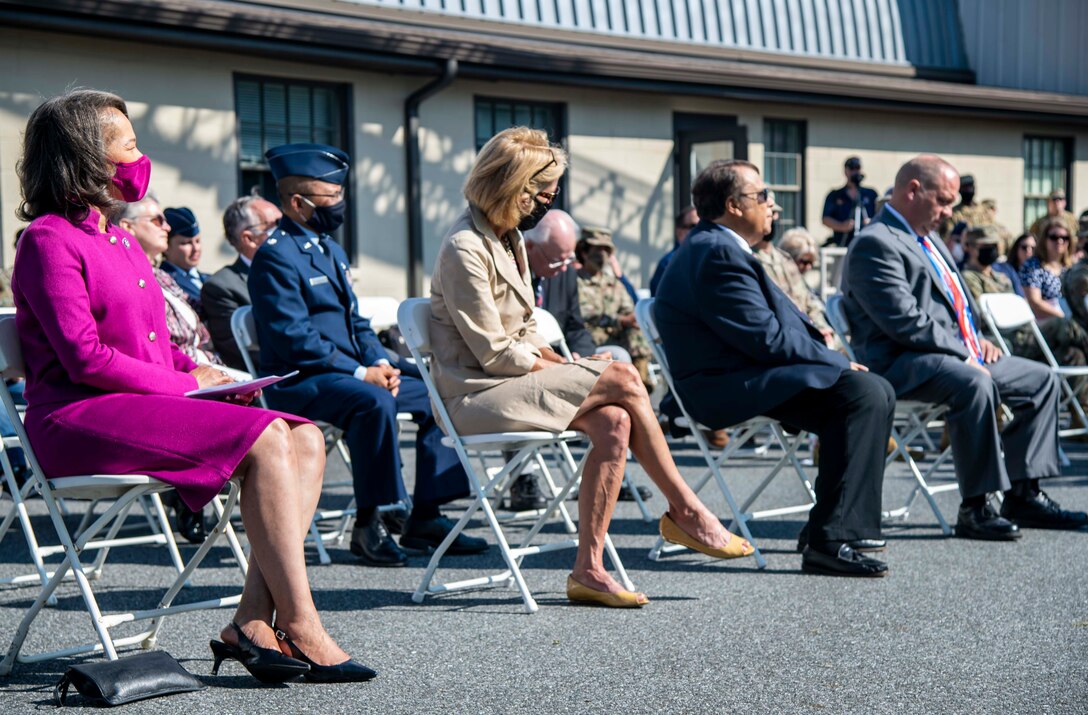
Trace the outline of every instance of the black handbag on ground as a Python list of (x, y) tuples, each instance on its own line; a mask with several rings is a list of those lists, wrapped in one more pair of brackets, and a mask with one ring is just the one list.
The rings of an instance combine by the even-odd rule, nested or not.
[(54, 693), (56, 704), (60, 706), (65, 705), (69, 686), (73, 686), (88, 702), (102, 706), (115, 706), (159, 696), (203, 690), (206, 686), (187, 671), (166, 651), (153, 651), (138, 654), (113, 661), (97, 662), (70, 666), (56, 686)]

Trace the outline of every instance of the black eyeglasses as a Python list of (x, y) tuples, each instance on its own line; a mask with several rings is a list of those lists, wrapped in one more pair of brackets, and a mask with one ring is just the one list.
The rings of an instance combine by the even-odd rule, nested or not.
[(1071, 238), (1067, 235), (1048, 234), (1047, 237), (1050, 240), (1062, 242), (1069, 242)]
[(695, 222), (687, 223), (681, 225), (676, 228), (680, 229), (685, 230), (690, 230), (698, 224)]
[(546, 164), (532, 175), (530, 179), (530, 183), (535, 179), (541, 174), (546, 171), (553, 166), (557, 166), (558, 164), (557, 160), (554, 154), (550, 152), (551, 158), (550, 162)]
[(536, 194), (537, 198), (542, 198), (550, 205), (553, 203), (560, 192), (560, 188), (558, 186), (554, 192), (541, 191)]
[(770, 191), (767, 187), (757, 192), (741, 193), (740, 196), (744, 197), (755, 196), (758, 204), (765, 204), (768, 200), (770, 195)]

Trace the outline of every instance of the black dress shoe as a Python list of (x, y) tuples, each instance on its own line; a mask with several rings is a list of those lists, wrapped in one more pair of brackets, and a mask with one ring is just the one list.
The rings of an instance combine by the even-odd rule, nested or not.
[[(404, 532), (400, 539), (401, 547), (422, 551), (432, 551), (436, 549), (454, 527), (454, 523), (449, 519), (445, 517), (423, 520), (419, 520), (409, 517), (406, 523)], [(457, 555), (477, 554), (488, 550), (488, 544), (484, 539), (459, 533), (447, 550), (446, 554)]]
[[(619, 501), (635, 501), (634, 492), (633, 494), (631, 485), (624, 483), (621, 487), (618, 498)], [(638, 494), (644, 502), (648, 500), (654, 495), (648, 488), (641, 486), (637, 486)]]
[(955, 529), (956, 535), (962, 538), (997, 541), (1009, 541), (1019, 539), (1021, 535), (1018, 525), (997, 514), (988, 503), (981, 506), (965, 507), (961, 506), (958, 513), (958, 519)]
[(202, 510), (198, 511), (193, 511), (179, 499), (174, 507), (175, 515), (175, 527), (185, 540), (193, 544), (201, 544), (205, 541), (207, 534), (207, 528)]
[(341, 663), (334, 665), (319, 665), (309, 658), (292, 640), (289, 635), (275, 627), (276, 637), (288, 644), (294, 656), (310, 668), (304, 676), (308, 682), (319, 683), (367, 682), (377, 676), (377, 672), (351, 658)]
[(807, 545), (802, 555), (802, 571), (807, 573), (836, 576), (861, 577), (882, 577), (886, 575), (888, 570), (887, 564), (876, 559), (862, 555), (844, 543), (838, 549), (836, 554), (825, 553), (823, 550)]
[(1011, 493), (1006, 494), (1000, 510), (1001, 516), (1016, 523), (1019, 527), (1049, 529), (1079, 529), (1088, 525), (1088, 513), (1064, 510), (1042, 490), (1033, 496), (1025, 498)]
[(353, 530), (350, 545), (350, 551), (366, 565), (376, 567), (404, 567), (407, 562), (407, 555), (403, 552), (390, 535), (380, 518), (375, 518), (369, 524), (363, 525), (357, 524)]
[(510, 486), (508, 505), (510, 511), (518, 512), (541, 509), (547, 507), (547, 501), (540, 489), (536, 476), (532, 473), (519, 475)]
[[(865, 553), (882, 552), (886, 550), (887, 544), (885, 539), (858, 539), (844, 542), (855, 551)], [(796, 549), (799, 554), (803, 552), (808, 544), (808, 525), (806, 524), (802, 529), (799, 535)]]

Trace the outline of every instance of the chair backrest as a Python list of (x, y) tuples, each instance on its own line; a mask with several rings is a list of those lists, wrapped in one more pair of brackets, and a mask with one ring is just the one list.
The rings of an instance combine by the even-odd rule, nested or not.
[(429, 331), (429, 323), (431, 315), (429, 298), (410, 298), (401, 303), (397, 312), (397, 322), (405, 341), (418, 363), (424, 357), (431, 352), (431, 347)]
[(366, 296), (357, 298), (359, 315), (369, 319), (372, 328), (376, 333), (397, 324), (399, 301), (392, 297), (386, 296)]
[(984, 314), (989, 316), (993, 328), (1003, 332), (1012, 331), (1034, 322), (1034, 316), (1028, 303), (1024, 298), (1014, 293), (989, 293), (980, 295), (978, 303)]
[(1051, 350), (1040, 330), (1029, 305), (1024, 297), (1011, 293), (989, 293), (980, 295), (978, 303), (985, 321), (998, 344), (1006, 355), (1013, 355), (1012, 350), (1005, 339), (1005, 334), (1023, 329), (1028, 328), (1038, 348), (1049, 365), (1054, 368), (1060, 367), (1060, 363)]
[(558, 352), (568, 360), (572, 359), (572, 355), (566, 342), (564, 333), (556, 318), (548, 311), (540, 307), (536, 307), (533, 312), (538, 334), (551, 345), (559, 346)]
[(837, 293), (829, 296), (825, 306), (825, 312), (830, 325), (837, 335), (851, 361), (856, 361), (855, 354), (849, 342), (849, 323), (846, 316), (843, 296)]
[[(255, 321), (251, 306), (239, 306), (231, 316), (230, 326), (234, 338), (246, 367), (246, 371), (255, 378), (258, 374), (250, 352), (259, 350)], [(263, 394), (257, 399), (260, 406), (267, 409), (268, 405)]]
[(653, 307), (655, 303), (655, 298), (640, 299), (635, 307), (636, 319), (641, 330), (649, 343), (655, 359), (659, 365), (668, 387), (686, 417), (690, 420), (676, 391), (669, 368), (661, 337), (653, 315)]
[(0, 374), (6, 379), (19, 379), (25, 377), (25, 368), (14, 316), (0, 317)]
[(251, 306), (241, 306), (235, 310), (231, 317), (230, 325), (233, 336), (249, 373), (256, 376), (256, 367), (253, 363), (250, 352), (259, 349), (254, 319)]

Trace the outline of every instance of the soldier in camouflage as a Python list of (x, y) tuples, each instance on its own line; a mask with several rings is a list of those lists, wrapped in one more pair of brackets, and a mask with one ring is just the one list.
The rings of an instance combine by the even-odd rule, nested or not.
[(609, 259), (615, 252), (611, 230), (598, 227), (584, 227), (575, 250), (576, 258), (581, 265), (577, 273), (580, 309), (587, 328), (597, 346), (614, 345), (624, 348), (629, 354), (647, 389), (652, 389), (654, 384), (649, 373), (650, 347), (635, 318), (633, 301), (622, 284), (608, 266)]

